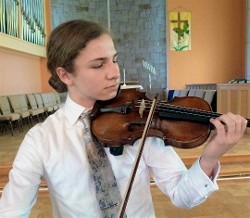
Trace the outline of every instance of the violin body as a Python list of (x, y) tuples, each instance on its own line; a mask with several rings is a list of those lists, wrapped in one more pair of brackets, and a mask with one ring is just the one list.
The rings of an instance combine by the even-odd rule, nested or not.
[[(91, 118), (91, 126), (93, 135), (95, 136), (100, 143), (107, 147), (119, 147), (125, 145), (133, 145), (135, 141), (141, 138), (148, 114), (150, 110), (145, 109), (141, 115), (140, 112), (141, 108), (138, 103), (143, 99), (150, 101), (145, 94), (134, 89), (124, 89), (112, 100), (101, 102), (97, 102), (92, 111)], [(164, 140), (165, 144), (180, 148), (194, 148), (204, 143), (207, 139), (211, 131), (208, 117), (205, 121), (195, 120), (187, 114), (182, 112), (178, 112), (179, 107), (198, 109), (204, 111), (211, 111), (210, 105), (203, 99), (196, 97), (177, 97), (172, 100), (167, 102), (160, 102), (158, 107), (155, 112), (147, 136), (158, 137)], [(174, 112), (168, 111), (168, 106), (172, 111), (172, 106), (174, 106)], [(177, 114), (175, 111), (176, 106), (177, 108)], [(167, 110), (165, 108), (167, 104)]]

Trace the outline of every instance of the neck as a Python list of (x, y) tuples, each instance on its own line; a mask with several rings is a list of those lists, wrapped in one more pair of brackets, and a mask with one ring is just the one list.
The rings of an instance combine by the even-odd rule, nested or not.
[(87, 109), (89, 109), (93, 108), (93, 107), (95, 103), (95, 101), (93, 100), (89, 100), (91, 99), (84, 98), (81, 96), (76, 96), (69, 92), (69, 97), (75, 102), (83, 107)]

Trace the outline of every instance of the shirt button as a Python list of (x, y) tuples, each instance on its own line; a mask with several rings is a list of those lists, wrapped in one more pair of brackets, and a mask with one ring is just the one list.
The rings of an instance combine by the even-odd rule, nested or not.
[(206, 189), (208, 186), (208, 184), (205, 184)]

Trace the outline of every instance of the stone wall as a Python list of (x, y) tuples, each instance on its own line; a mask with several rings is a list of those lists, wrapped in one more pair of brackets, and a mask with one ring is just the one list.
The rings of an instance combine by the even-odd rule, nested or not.
[[(136, 1), (132, 0), (110, 0), (110, 5), (109, 9), (110, 13), (110, 20), (111, 30), (118, 52), (118, 59), (121, 71), (126, 70), (126, 80), (136, 80), (141, 84), (146, 92), (153, 93), (159, 92), (166, 87), (167, 81), (167, 70), (166, 62), (167, 58), (166, 51), (166, 1), (158, 0), (140, 0)], [(80, 18), (99, 22), (108, 25), (107, 1), (99, 0), (51, 0), (52, 16), (52, 26), (53, 28), (65, 21)], [(156, 75), (151, 73), (152, 86), (150, 91), (149, 82), (149, 71), (143, 68), (142, 63), (142, 59), (156, 68)], [(123, 80), (123, 73), (121, 73), (121, 80)]]
[(103, 24), (107, 24), (107, 5), (106, 1), (100, 0), (51, 0), (51, 8), (52, 24), (52, 28), (54, 28), (60, 24), (67, 21), (75, 19), (85, 19), (102, 23)]

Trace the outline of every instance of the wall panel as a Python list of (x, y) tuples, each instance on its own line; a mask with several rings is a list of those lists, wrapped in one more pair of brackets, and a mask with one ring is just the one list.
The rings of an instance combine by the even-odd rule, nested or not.
[[(219, 113), (223, 113), (232, 112), (238, 114), (239, 114), (244, 117), (250, 119), (250, 84), (218, 84), (217, 87), (217, 110)], [(248, 128), (246, 133), (250, 134), (250, 129)]]

